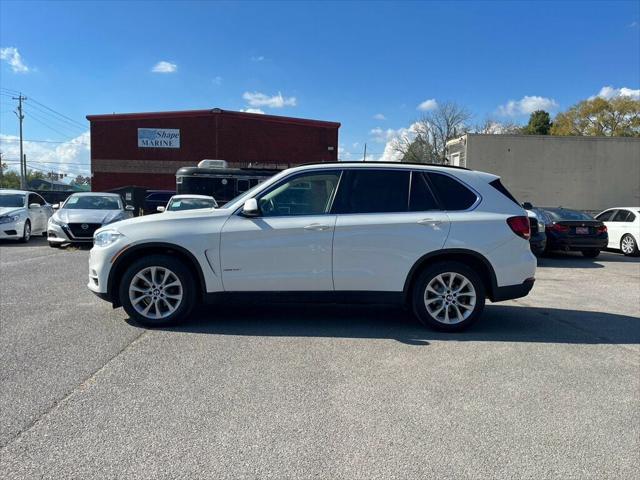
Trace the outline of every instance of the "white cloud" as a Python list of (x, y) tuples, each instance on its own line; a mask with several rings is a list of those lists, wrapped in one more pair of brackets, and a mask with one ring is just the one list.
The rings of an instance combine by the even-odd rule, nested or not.
[[(88, 131), (64, 143), (51, 143), (24, 141), (24, 152), (27, 158), (27, 167), (36, 170), (63, 173), (73, 176), (80, 174), (84, 176), (90, 175), (90, 133)], [(7, 159), (9, 168), (19, 170), (19, 164), (14, 162), (19, 160), (20, 153), (19, 144), (19, 137), (12, 135), (0, 134), (0, 147), (3, 153), (3, 159)]]
[(437, 101), (434, 99), (427, 99), (419, 104), (417, 107), (418, 110), (423, 111), (428, 111), (436, 109), (438, 106)]
[(296, 97), (285, 97), (279, 92), (277, 95), (271, 96), (258, 92), (244, 92), (243, 97), (251, 107), (257, 107), (280, 108), (287, 106), (296, 106), (297, 102)]
[(498, 106), (498, 114), (504, 116), (512, 116), (527, 115), (535, 111), (540, 110), (548, 111), (556, 109), (558, 107), (558, 103), (554, 99), (538, 96), (525, 96), (519, 100), (511, 100), (504, 105)]
[(640, 26), (640, 23), (638, 21), (634, 21), (632, 22), (628, 25), (630, 29), (631, 28), (636, 28)]
[(378, 113), (373, 116), (373, 119), (382, 121), (387, 119), (386, 118), (385, 115), (381, 113)]
[(220, 76), (217, 76), (212, 79), (212, 83), (217, 86), (219, 86), (222, 84), (223, 80), (224, 79)]
[(624, 96), (629, 97), (635, 100), (640, 100), (640, 89), (632, 89), (625, 87), (619, 88), (615, 88), (611, 86), (605, 86), (601, 88), (598, 94), (588, 98), (591, 100), (598, 97), (609, 100), (617, 97)]
[(176, 72), (178, 67), (177, 64), (166, 61), (159, 61), (158, 63), (154, 65), (151, 71), (155, 73), (174, 73)]
[(258, 108), (245, 108), (247, 109), (242, 109), (240, 110), (241, 112), (259, 114), (264, 114), (266, 113), (262, 110)]
[(253, 56), (251, 57), (251, 61), (256, 62), (261, 62), (265, 60), (265, 56), (261, 55), (259, 56)]
[(6, 47), (4, 48), (0, 48), (0, 59), (6, 61), (9, 65), (14, 73), (27, 73), (31, 70), (24, 62), (17, 48), (13, 47)]

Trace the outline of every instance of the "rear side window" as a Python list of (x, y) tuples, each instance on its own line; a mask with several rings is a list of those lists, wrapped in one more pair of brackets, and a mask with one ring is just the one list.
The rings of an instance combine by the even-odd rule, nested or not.
[(512, 201), (519, 206), (520, 206), (520, 204), (516, 199), (506, 188), (503, 184), (502, 184), (500, 179), (496, 179), (489, 183), (489, 184), (501, 193)]
[(465, 210), (471, 207), (477, 201), (477, 195), (457, 180), (447, 175), (430, 172), (428, 176), (433, 187), (445, 210), (452, 211), (456, 211)]
[(345, 170), (344, 185), (340, 186), (338, 196), (334, 210), (337, 213), (381, 213), (406, 212), (408, 207), (409, 183), (409, 171), (377, 170), (358, 170)]
[(629, 217), (634, 217), (632, 213), (626, 210), (618, 210), (618, 211), (612, 219), (611, 221), (616, 222), (629, 222), (634, 220)]
[(409, 206), (409, 210), (413, 212), (436, 210), (440, 209), (434, 196), (423, 173), (419, 172), (412, 172), (411, 181), (411, 189)]

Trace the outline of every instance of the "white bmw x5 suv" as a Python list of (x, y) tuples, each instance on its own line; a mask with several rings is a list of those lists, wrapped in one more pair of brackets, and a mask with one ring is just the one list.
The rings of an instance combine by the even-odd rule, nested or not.
[(480, 317), (487, 297), (493, 302), (525, 296), (533, 286), (536, 261), (529, 248), (529, 222), (524, 210), (494, 175), (460, 168), (412, 164), (339, 162), (295, 167), (282, 172), (217, 209), (171, 212), (121, 221), (96, 231), (89, 261), (89, 289), (117, 307), (122, 305), (131, 318), (147, 326), (164, 326), (184, 319), (196, 304), (235, 300), (276, 300), (347, 303), (402, 303), (411, 307), (420, 321), (439, 330), (454, 331), (467, 327)]

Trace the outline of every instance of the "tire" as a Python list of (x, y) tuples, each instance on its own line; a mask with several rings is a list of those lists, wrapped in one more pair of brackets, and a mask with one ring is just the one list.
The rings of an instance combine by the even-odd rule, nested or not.
[[(132, 319), (141, 324), (148, 327), (162, 327), (175, 324), (187, 317), (196, 303), (196, 284), (192, 274), (187, 266), (178, 258), (166, 255), (150, 255), (135, 262), (127, 269), (122, 277), (119, 288), (119, 296), (121, 304)], [(160, 285), (167, 282), (168, 288)], [(155, 279), (151, 278), (155, 271)]]
[(600, 250), (598, 249), (591, 249), (587, 250), (582, 250), (581, 252), (584, 257), (589, 258), (596, 258), (599, 256), (600, 252)]
[(20, 242), (23, 243), (28, 243), (31, 237), (31, 224), (29, 220), (26, 220), (25, 223), (23, 230), (23, 235), (21, 239), (20, 237)]
[[(427, 268), (420, 274), (413, 287), (412, 296), (413, 310), (419, 321), (425, 325), (437, 330), (451, 332), (461, 331), (469, 327), (481, 316), (486, 301), (485, 287), (478, 273), (473, 269), (462, 263), (450, 261), (433, 264)], [(450, 283), (453, 277), (452, 289), (446, 288)], [(445, 305), (447, 301), (452, 302)]]
[(625, 234), (622, 238), (620, 244), (620, 248), (622, 252), (626, 256), (630, 256), (635, 257), (640, 255), (640, 251), (638, 247), (638, 244), (634, 237), (630, 234)]
[(56, 242), (48, 242), (49, 246), (52, 248), (60, 249), (61, 248), (61, 244)]

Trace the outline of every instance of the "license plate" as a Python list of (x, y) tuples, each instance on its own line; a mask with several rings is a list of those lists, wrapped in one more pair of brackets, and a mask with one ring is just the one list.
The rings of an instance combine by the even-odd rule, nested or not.
[(576, 227), (576, 234), (589, 234), (589, 228), (587, 227)]

